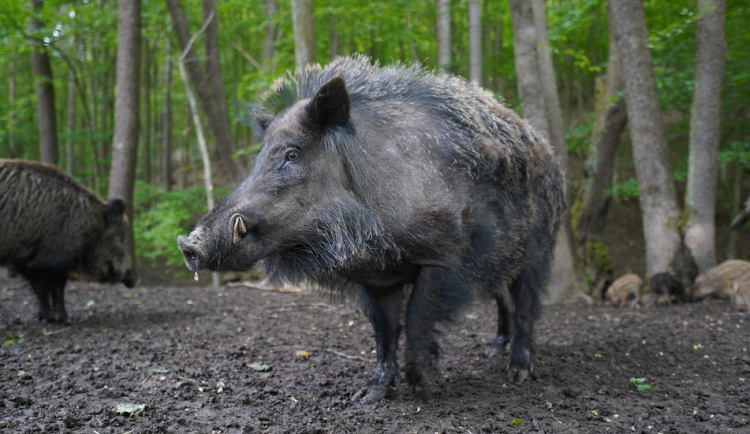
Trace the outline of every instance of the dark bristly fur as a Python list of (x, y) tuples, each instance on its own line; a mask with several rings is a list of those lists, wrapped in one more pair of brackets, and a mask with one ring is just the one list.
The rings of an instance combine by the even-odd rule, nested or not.
[(51, 322), (69, 322), (64, 301), (64, 290), (69, 272), (76, 272), (102, 282), (123, 282), (132, 287), (135, 279), (130, 256), (124, 243), (128, 221), (125, 215), (125, 203), (120, 199), (114, 199), (107, 203), (98, 198), (95, 194), (52, 166), (20, 160), (0, 160), (0, 265), (10, 266), (29, 281), (39, 301), (39, 319)]
[[(449, 320), (474, 291), (485, 292), (496, 299), (499, 313), (498, 334), (489, 353), (501, 353), (510, 342), (512, 348), (507, 369), (509, 380), (523, 382), (534, 370), (533, 328), (541, 309), (540, 298), (549, 276), (556, 235), (564, 208), (564, 176), (549, 146), (520, 118), (476, 85), (446, 74), (429, 72), (416, 65), (381, 67), (360, 56), (337, 59), (325, 68), (312, 65), (280, 79), (261, 97), (253, 117), (265, 143), (252, 173), (236, 190), (202, 218), (190, 236), (177, 238), (189, 269), (242, 270), (259, 263), (272, 278), (308, 282), (336, 293), (358, 296), (374, 328), (377, 346), (377, 367), (367, 386), (353, 397), (369, 403), (380, 401), (398, 378), (397, 345), (402, 326), (401, 307), (408, 294), (403, 325), (406, 336), (406, 380), (425, 396), (438, 355), (436, 322)], [(248, 233), (238, 234), (233, 228), (236, 214), (242, 218)]]

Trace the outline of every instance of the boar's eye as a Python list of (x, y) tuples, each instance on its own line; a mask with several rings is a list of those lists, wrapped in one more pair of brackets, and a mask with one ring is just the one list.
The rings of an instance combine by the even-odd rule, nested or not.
[(299, 152), (295, 150), (292, 150), (286, 153), (285, 160), (288, 162), (293, 162), (299, 160), (301, 156)]

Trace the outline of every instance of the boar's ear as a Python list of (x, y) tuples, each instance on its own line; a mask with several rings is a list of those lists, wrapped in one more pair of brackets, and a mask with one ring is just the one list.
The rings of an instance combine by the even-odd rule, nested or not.
[(105, 226), (107, 230), (110, 230), (117, 227), (123, 219), (126, 208), (126, 204), (124, 200), (120, 198), (114, 198), (110, 199), (107, 205), (107, 210), (106, 221)]
[(275, 117), (268, 113), (259, 110), (255, 110), (252, 112), (253, 124), (253, 128), (256, 132), (259, 138), (263, 138), (268, 127)]
[(308, 110), (309, 119), (314, 124), (323, 129), (333, 126), (345, 124), (349, 120), (350, 114), (350, 98), (344, 80), (341, 76), (336, 76), (324, 84), (317, 90), (310, 103)]

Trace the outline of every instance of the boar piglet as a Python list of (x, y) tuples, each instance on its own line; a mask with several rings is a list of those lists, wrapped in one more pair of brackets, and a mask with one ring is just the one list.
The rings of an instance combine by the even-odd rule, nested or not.
[(415, 392), (426, 397), (439, 352), (436, 323), (452, 318), (473, 292), (483, 292), (497, 300), (499, 315), (498, 334), (489, 353), (501, 353), (510, 342), (512, 349), (507, 367), (507, 379), (522, 383), (534, 370), (533, 328), (541, 309), (540, 297), (547, 282), (559, 224), (565, 208), (564, 175), (548, 144), (523, 120), (476, 85), (443, 73), (431, 73), (418, 66), (379, 67), (364, 57), (340, 58), (324, 68), (314, 64), (278, 80), (260, 99), (254, 118), (265, 142), (249, 178), (201, 219), (189, 236), (177, 240), (190, 270), (246, 270), (257, 263), (273, 279), (308, 283), (359, 299), (374, 329), (378, 363), (368, 384), (351, 398), (366, 403), (378, 403), (398, 378), (397, 344), (403, 326), (406, 336), (405, 376)]
[(122, 282), (131, 288), (135, 283), (133, 263), (126, 241), (128, 222), (125, 212), (125, 202), (121, 199), (112, 199), (107, 203), (98, 198), (95, 194), (52, 166), (20, 160), (0, 160), (0, 265), (10, 266), (29, 282), (39, 301), (39, 319), (49, 322), (69, 322), (64, 300), (64, 289), (70, 272), (75, 272), (94, 280), (112, 283)]

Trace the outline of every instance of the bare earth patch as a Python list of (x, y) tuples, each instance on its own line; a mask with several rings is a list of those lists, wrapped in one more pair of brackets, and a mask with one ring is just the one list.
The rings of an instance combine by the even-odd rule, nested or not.
[[(35, 299), (23, 280), (0, 279), (0, 415), (0, 433), (309, 433), (681, 433), (750, 432), (750, 315), (736, 312), (728, 302), (717, 301), (644, 309), (547, 305), (537, 329), (537, 378), (522, 385), (505, 383), (504, 357), (488, 360), (484, 354), (495, 334), (495, 304), (478, 299), (465, 308), (456, 323), (444, 324), (439, 374), (429, 403), (413, 399), (406, 385), (401, 385), (375, 409), (352, 404), (349, 397), (365, 384), (375, 366), (374, 341), (369, 323), (355, 306), (307, 293), (265, 291), (243, 287), (132, 287), (70, 282), (66, 291), (68, 311), (75, 321), (71, 326), (37, 323)], [(640, 392), (630, 385), (631, 378), (642, 378), (655, 389)]]

